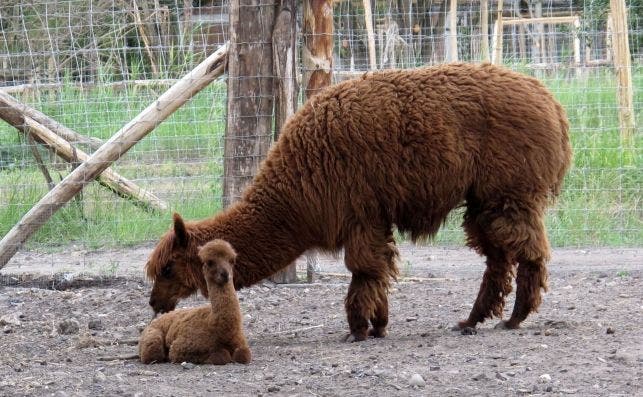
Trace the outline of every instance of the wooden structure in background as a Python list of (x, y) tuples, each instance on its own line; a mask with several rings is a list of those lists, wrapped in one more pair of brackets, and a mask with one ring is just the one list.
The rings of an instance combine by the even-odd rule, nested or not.
[[(79, 161), (86, 161), (90, 156), (50, 129), (47, 125), (54, 124), (53, 120), (46, 117), (39, 119), (50, 121), (44, 124), (28, 116), (32, 114), (36, 115), (40, 113), (25, 105), (20, 103), (7, 94), (0, 92), (0, 117), (26, 135), (28, 139), (34, 139), (50, 147), (57, 156), (70, 163), (75, 163)], [(157, 210), (167, 210), (168, 205), (149, 192), (139, 187), (132, 182), (113, 171), (108, 166), (97, 178), (98, 182), (120, 196), (132, 200), (136, 205)], [(53, 190), (52, 181), (35, 147), (32, 146), (36, 160), (47, 181), (49, 187)]]
[(5, 266), (25, 241), (35, 233), (52, 215), (82, 190), (85, 185), (94, 179), (182, 105), (224, 72), (228, 47), (224, 45), (206, 59), (169, 89), (116, 133), (109, 140), (44, 196), (3, 238), (0, 242), (0, 269)]
[(635, 128), (635, 117), (633, 101), (633, 86), (631, 70), (631, 56), (629, 47), (627, 17), (627, 12), (625, 0), (610, 0), (610, 4), (612, 19), (612, 38), (614, 65), (617, 78), (617, 102), (619, 106), (619, 122), (622, 140), (628, 146), (632, 144)]

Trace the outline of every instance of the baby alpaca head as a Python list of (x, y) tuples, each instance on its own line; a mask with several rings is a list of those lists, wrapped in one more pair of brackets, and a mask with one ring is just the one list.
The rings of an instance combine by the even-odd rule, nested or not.
[(236, 258), (237, 254), (229, 243), (223, 240), (216, 239), (207, 243), (199, 249), (198, 255), (203, 264), (203, 273), (208, 284), (209, 285), (223, 286), (232, 280), (232, 265)]

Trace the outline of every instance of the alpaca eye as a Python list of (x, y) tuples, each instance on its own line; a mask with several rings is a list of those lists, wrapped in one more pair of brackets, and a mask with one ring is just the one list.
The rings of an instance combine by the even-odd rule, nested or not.
[(169, 278), (171, 277), (173, 264), (174, 263), (170, 262), (162, 269), (161, 276), (165, 278)]

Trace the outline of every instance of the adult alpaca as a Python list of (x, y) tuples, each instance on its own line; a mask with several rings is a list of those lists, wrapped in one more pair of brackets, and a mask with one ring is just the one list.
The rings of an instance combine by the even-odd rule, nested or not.
[(572, 157), (564, 109), (539, 81), (494, 65), (452, 64), (429, 68), (379, 72), (333, 86), (312, 98), (290, 119), (240, 201), (207, 220), (186, 223), (175, 213), (174, 227), (163, 236), (146, 264), (147, 274), (154, 282), (150, 304), (156, 312), (173, 310), (177, 301), (198, 289), (207, 294), (197, 263), (197, 246), (215, 237), (228, 241), (239, 254), (233, 271), (236, 289), (252, 285), (282, 269), (311, 247), (332, 252), (345, 248), (345, 265), (353, 273), (345, 303), (351, 340), (363, 340), (369, 335), (384, 337), (388, 320), (387, 292), (391, 278), (398, 276), (395, 260), (398, 254), (393, 238), (393, 226), (414, 240), (433, 236), (453, 208), (465, 205), (464, 226), (469, 246), (486, 256), (486, 269), (477, 299), (467, 320), (459, 322), (459, 327), (471, 327), (491, 316), (501, 316), (516, 265), (517, 296), (513, 312), (505, 326), (515, 329), (541, 302), (541, 290), (547, 287), (546, 263), (551, 253), (543, 222), (546, 205), (558, 194)]
[(200, 248), (198, 254), (207, 286), (211, 304), (198, 307), (181, 309), (164, 314), (152, 321), (144, 330), (139, 341), (139, 355), (142, 362), (147, 364), (157, 362), (169, 361), (174, 363), (186, 361), (190, 362), (222, 365), (231, 362), (247, 364), (251, 359), (251, 353), (242, 329), (242, 322), (238, 299), (233, 284), (232, 263), (237, 255), (227, 242), (220, 240), (213, 240)]

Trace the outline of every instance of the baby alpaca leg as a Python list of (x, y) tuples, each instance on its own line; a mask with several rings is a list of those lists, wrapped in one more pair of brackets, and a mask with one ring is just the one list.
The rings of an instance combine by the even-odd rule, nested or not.
[(206, 364), (223, 365), (232, 362), (232, 358), (228, 350), (224, 349), (219, 350), (215, 351), (209, 355), (205, 361)]
[(166, 361), (167, 357), (167, 353), (165, 347), (164, 335), (159, 329), (148, 326), (143, 332), (139, 340), (139, 355), (141, 362), (148, 364), (156, 362), (157, 363)]
[(251, 352), (249, 348), (244, 346), (236, 348), (232, 356), (232, 361), (243, 364), (248, 364), (251, 360)]

